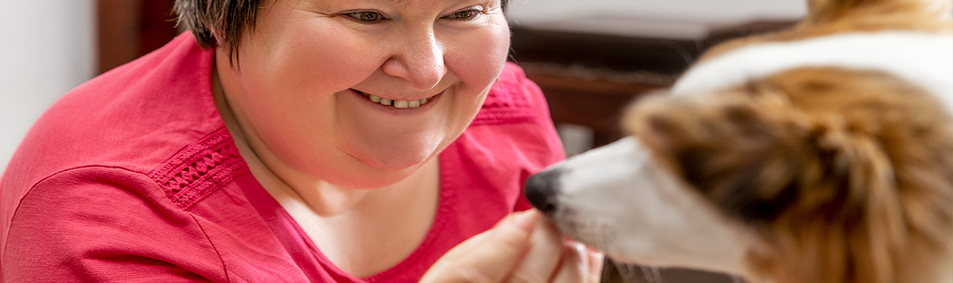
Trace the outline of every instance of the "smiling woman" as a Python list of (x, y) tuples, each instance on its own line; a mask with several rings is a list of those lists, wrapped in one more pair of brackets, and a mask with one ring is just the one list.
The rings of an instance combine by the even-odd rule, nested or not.
[[(462, 132), (479, 109), (490, 85), (502, 70), (508, 46), (508, 30), (499, 3), (476, 1), (446, 1), (422, 4), (414, 1), (359, 1), (355, 3), (338, 1), (279, 1), (259, 13), (255, 27), (242, 34), (236, 55), (237, 65), (232, 65), (226, 53), (220, 51), (217, 62), (223, 97), (234, 114), (242, 137), (269, 168), (283, 179), (297, 180), (299, 173), (349, 188), (377, 188), (408, 177), (444, 148)], [(374, 104), (361, 92), (393, 101), (431, 100), (428, 108), (405, 109)], [(482, 9), (468, 20), (450, 17), (461, 11), (472, 11), (475, 7)], [(372, 22), (367, 15), (376, 15)], [(333, 158), (312, 158), (326, 155)]]
[[(546, 282), (597, 281), (600, 256), (563, 240), (530, 212), (495, 226), (505, 215), (530, 208), (520, 191), (525, 177), (564, 157), (541, 92), (516, 65), (505, 63), (510, 34), (500, 0), (279, 0), (273, 1), (177, 0), (180, 23), (191, 30), (152, 53), (94, 79), (66, 94), (35, 124), (0, 182), (2, 278), (4, 282), (81, 280), (94, 281), (175, 281), (181, 279), (222, 282), (417, 282), (426, 272), (431, 283), (466, 278), (492, 278)], [(486, 230), (484, 236), (460, 243)]]

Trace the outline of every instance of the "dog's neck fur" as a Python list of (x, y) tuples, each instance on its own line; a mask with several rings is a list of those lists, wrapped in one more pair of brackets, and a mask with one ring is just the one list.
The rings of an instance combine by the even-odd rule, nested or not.
[(945, 34), (934, 34), (919, 32), (884, 31), (875, 33), (850, 33), (833, 35), (795, 42), (776, 42), (764, 43), (741, 48), (700, 63), (684, 74), (671, 90), (674, 95), (686, 95), (700, 93), (710, 93), (743, 84), (748, 81), (763, 78), (783, 71), (805, 67), (840, 67), (852, 69), (881, 71), (889, 73), (912, 82), (929, 91), (943, 101), (949, 108), (953, 109), (953, 65), (953, 35)]

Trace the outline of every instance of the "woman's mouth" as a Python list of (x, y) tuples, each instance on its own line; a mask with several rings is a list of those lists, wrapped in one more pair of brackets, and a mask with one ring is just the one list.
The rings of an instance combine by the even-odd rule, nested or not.
[(426, 104), (427, 102), (433, 98), (433, 97), (424, 98), (419, 100), (412, 101), (400, 100), (394, 100), (380, 97), (366, 93), (360, 91), (355, 89), (351, 89), (354, 91), (367, 97), (371, 102), (381, 104), (381, 105), (392, 106), (395, 108), (416, 108)]

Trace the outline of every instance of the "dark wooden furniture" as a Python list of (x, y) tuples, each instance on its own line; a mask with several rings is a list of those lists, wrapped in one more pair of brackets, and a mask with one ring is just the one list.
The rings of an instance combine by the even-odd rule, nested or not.
[(691, 40), (623, 37), (619, 36), (536, 30), (518, 27), (512, 27), (512, 50), (510, 59), (524, 67), (528, 77), (541, 86), (548, 100), (554, 122), (581, 125), (591, 128), (594, 133), (593, 147), (603, 145), (621, 138), (618, 122), (624, 108), (643, 94), (670, 87), (677, 77), (684, 71), (708, 48), (723, 41), (742, 36), (775, 30), (792, 25), (792, 21), (759, 21), (741, 25), (717, 29), (704, 39)]
[(685, 69), (700, 52), (701, 47), (694, 42), (679, 40), (666, 40), (534, 30), (514, 27), (512, 31), (512, 49), (511, 60), (523, 66), (528, 76), (542, 88), (548, 100), (554, 122), (558, 124), (565, 123), (586, 126), (594, 131), (594, 146), (604, 145), (621, 137), (617, 121), (624, 107), (641, 94), (668, 87), (674, 82), (675, 77)]
[(175, 16), (171, 13), (174, 0), (97, 0), (98, 60), (98, 73), (102, 73), (148, 53), (162, 46), (176, 36), (178, 32), (175, 26)]

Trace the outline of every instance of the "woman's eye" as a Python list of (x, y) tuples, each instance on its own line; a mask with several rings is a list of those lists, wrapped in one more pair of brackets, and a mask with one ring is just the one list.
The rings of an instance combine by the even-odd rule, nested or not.
[(448, 18), (458, 20), (467, 20), (472, 19), (480, 15), (481, 11), (473, 9), (469, 10), (459, 11), (449, 15)]
[(376, 23), (381, 21), (385, 19), (381, 13), (375, 12), (353, 12), (351, 13), (347, 13), (346, 15), (351, 17), (361, 22), (368, 23)]

